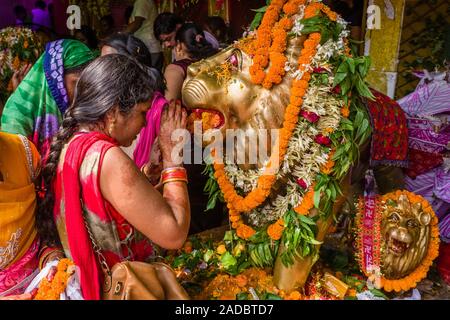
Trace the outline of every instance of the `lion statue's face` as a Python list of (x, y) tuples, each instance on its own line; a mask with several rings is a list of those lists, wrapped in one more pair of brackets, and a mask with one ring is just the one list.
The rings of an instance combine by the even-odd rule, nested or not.
[(427, 213), (423, 211), (420, 203), (415, 204), (411, 204), (406, 196), (402, 194), (397, 203), (386, 204), (382, 216), (382, 222), (381, 229), (384, 251), (382, 255), (382, 271), (385, 276), (390, 279), (398, 279), (407, 275), (419, 265), (427, 253), (430, 236), (430, 228), (431, 216)]
[[(282, 127), (285, 109), (289, 102), (290, 88), (293, 77), (285, 76), (282, 83), (268, 90), (259, 85), (253, 84), (250, 77), (249, 69), (252, 64), (252, 57), (239, 48), (245, 39), (240, 42), (207, 59), (192, 64), (188, 69), (188, 74), (183, 86), (182, 97), (184, 105), (193, 112), (199, 114), (206, 112), (212, 113), (217, 120), (209, 128), (220, 129), (224, 137), (227, 129), (241, 129), (246, 131), (249, 136), (255, 129), (278, 129)], [(287, 51), (290, 63), (296, 68), (298, 56), (301, 50), (304, 37), (290, 39)], [(204, 145), (211, 142), (207, 140), (203, 140)], [(268, 154), (270, 154), (270, 140), (268, 146)]]

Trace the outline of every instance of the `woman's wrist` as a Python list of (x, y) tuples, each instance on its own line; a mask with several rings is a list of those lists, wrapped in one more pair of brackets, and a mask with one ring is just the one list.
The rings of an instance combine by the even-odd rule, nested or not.
[(163, 170), (161, 174), (161, 183), (164, 184), (171, 182), (181, 182), (188, 183), (188, 181), (187, 172), (185, 168), (178, 166), (174, 166), (176, 167), (170, 167)]
[(163, 159), (163, 169), (165, 169), (177, 167), (183, 167), (183, 163), (181, 162), (182, 163), (177, 163), (172, 161), (166, 160)]
[(49, 261), (58, 260), (62, 258), (64, 258), (64, 253), (61, 248), (57, 247), (48, 247), (46, 246), (41, 249), (39, 256), (39, 269), (41, 269), (42, 270)]

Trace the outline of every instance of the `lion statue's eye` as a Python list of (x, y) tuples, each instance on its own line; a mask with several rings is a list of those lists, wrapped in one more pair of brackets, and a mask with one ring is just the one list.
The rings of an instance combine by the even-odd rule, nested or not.
[(414, 228), (418, 227), (418, 224), (416, 220), (412, 219), (411, 219), (407, 221), (407, 227), (412, 228)]
[(234, 54), (231, 56), (230, 56), (228, 61), (235, 67), (238, 67), (239, 64), (237, 56)]
[(234, 50), (230, 56), (228, 57), (227, 62), (231, 64), (234, 67), (232, 68), (240, 69), (241, 67), (240, 62), (242, 57), (241, 56), (241, 52), (237, 51), (239, 50)]
[(400, 220), (400, 218), (398, 214), (396, 213), (394, 213), (390, 215), (388, 219), (390, 220), (388, 221), (395, 222), (399, 222)]

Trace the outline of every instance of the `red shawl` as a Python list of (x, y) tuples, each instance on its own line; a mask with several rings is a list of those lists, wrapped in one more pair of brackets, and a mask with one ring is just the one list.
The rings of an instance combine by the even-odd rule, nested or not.
[[(98, 141), (102, 140), (108, 142), (103, 154), (111, 147), (117, 146), (117, 142), (111, 138), (99, 132), (92, 132), (82, 134), (74, 139), (68, 146), (65, 157), (60, 178), (62, 181), (65, 210), (65, 215), (67, 235), (71, 256), (74, 262), (80, 269), (80, 276), (82, 293), (84, 298), (88, 300), (98, 300), (100, 299), (102, 273), (98, 263), (96, 254), (93, 250), (91, 241), (84, 222), (82, 206), (80, 200), (82, 196), (79, 170), (88, 150)], [(103, 210), (95, 212), (102, 221), (109, 220), (105, 207)], [(58, 206), (55, 206), (55, 215), (60, 213), (56, 210)], [(98, 203), (103, 203), (103, 199), (98, 199)]]
[(367, 108), (371, 117), (372, 131), (371, 157), (370, 162), (371, 166), (381, 165), (407, 167), (408, 161), (407, 157), (408, 153), (408, 129), (405, 114), (396, 101), (377, 91), (372, 89), (375, 100), (366, 99)]

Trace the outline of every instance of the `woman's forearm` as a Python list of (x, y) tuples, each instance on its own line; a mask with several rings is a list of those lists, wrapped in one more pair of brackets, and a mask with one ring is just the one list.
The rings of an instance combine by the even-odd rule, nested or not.
[(163, 196), (167, 203), (171, 209), (178, 228), (180, 230), (187, 236), (188, 231), (190, 222), (190, 205), (186, 182), (177, 181), (164, 184), (163, 189)]

